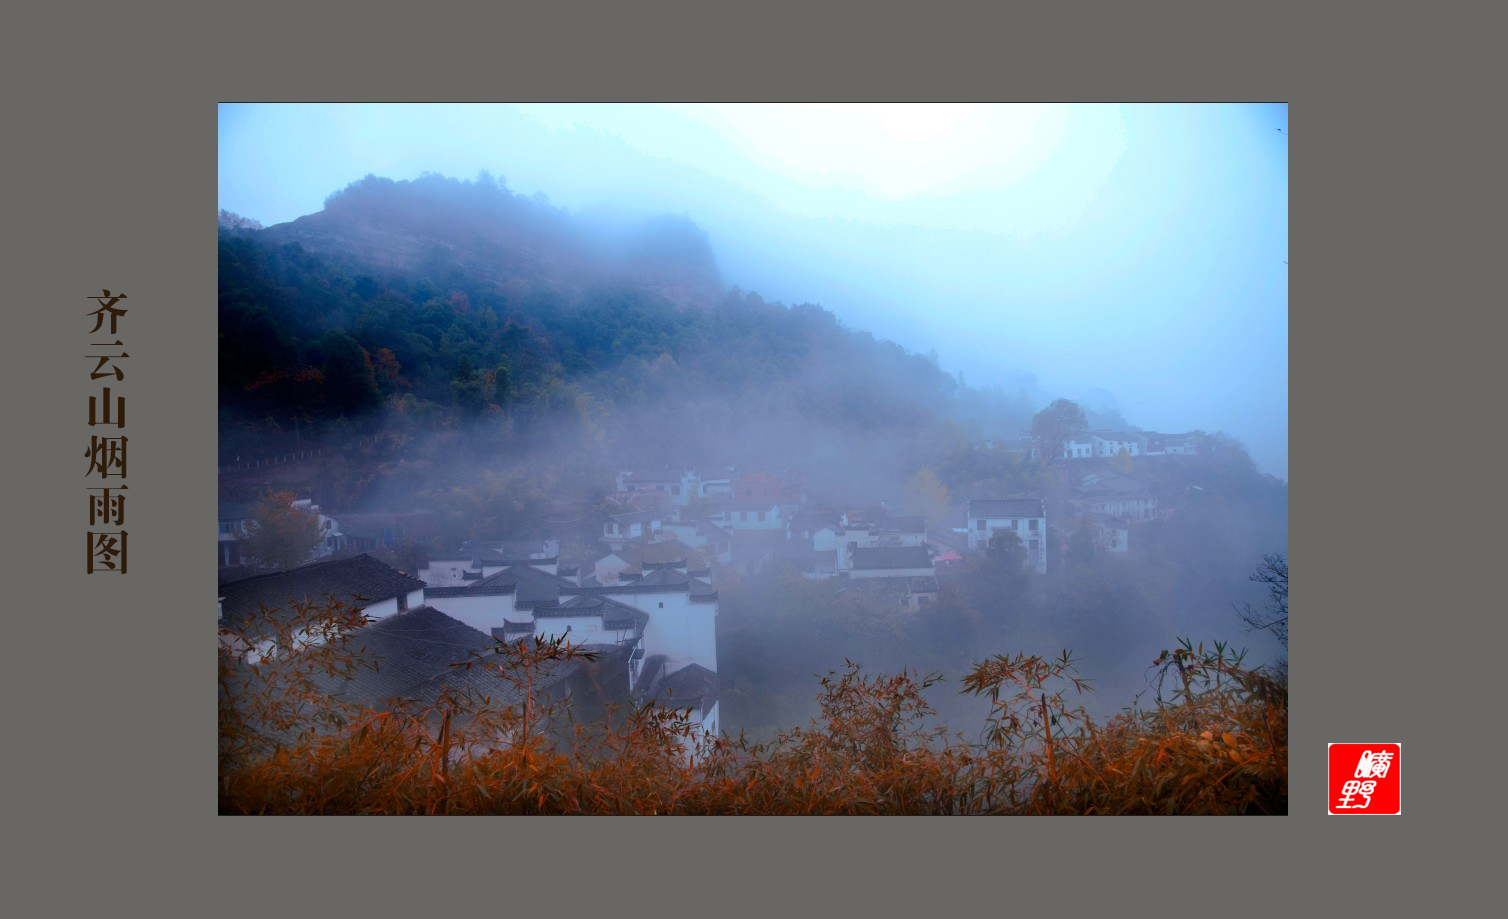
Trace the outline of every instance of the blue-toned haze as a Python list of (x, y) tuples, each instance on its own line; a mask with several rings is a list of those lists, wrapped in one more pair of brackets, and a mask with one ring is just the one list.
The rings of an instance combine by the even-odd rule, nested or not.
[(1224, 430), (1245, 442), (1262, 471), (1288, 478), (1288, 114), (1286, 105), (1103, 106), (863, 105), (740, 106), (699, 105), (226, 105), (219, 110), (219, 206), (271, 226), (320, 209), (327, 195), (370, 173), (402, 181), (430, 171), (465, 179), (489, 170), (516, 193), (541, 195), (576, 214), (685, 214), (709, 234), (724, 282), (788, 303), (818, 302), (847, 323), (921, 352), (936, 350), (944, 370), (962, 374), (970, 385), (1028, 386), (1039, 400), (1110, 393), (1129, 423), (1159, 431)]

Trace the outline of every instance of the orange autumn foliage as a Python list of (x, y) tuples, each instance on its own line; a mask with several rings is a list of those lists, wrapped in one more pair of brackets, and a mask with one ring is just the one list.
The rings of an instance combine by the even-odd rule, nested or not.
[[(238, 657), (233, 644), (221, 648), (219, 808), (222, 813), (379, 814), (1286, 814), (1287, 804), (1287, 690), (1218, 645), (1212, 653), (1185, 643), (1155, 663), (1174, 691), (1150, 709), (1129, 710), (1101, 725), (1068, 704), (1065, 692), (1089, 688), (1075, 673), (1072, 657), (997, 656), (979, 663), (964, 679), (964, 690), (990, 698), (991, 712), (975, 743), (924, 724), (932, 710), (922, 695), (940, 676), (867, 675), (854, 663), (820, 680), (821, 718), (760, 745), (738, 738), (700, 739), (683, 709), (625, 705), (595, 724), (573, 721), (569, 708), (537, 698), (531, 687), (538, 668), (588, 655), (562, 641), (524, 641), (462, 666), (487, 667), (523, 701), (510, 705), (452, 691), (422, 710), (396, 703), (375, 708), (350, 705), (319, 691), (319, 677), (360, 666), (340, 640), (269, 656), (253, 668)], [(354, 627), (349, 611), (331, 605), (302, 607), (274, 630), (303, 629), (324, 618), (341, 630)]]

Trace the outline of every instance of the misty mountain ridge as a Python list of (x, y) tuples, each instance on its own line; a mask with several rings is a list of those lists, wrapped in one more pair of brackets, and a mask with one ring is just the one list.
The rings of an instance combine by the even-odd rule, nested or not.
[[(1047, 397), (1035, 388), (970, 387), (940, 368), (937, 354), (922, 355), (839, 322), (832, 312), (811, 304), (785, 306), (721, 284), (708, 236), (687, 218), (602, 211), (573, 216), (535, 197), (514, 196), (488, 175), (462, 182), (429, 174), (408, 183), (369, 176), (330, 196), (323, 211), (263, 230), (238, 215), (220, 215), (220, 367), (222, 460), (299, 448), (356, 432), (389, 445), (373, 458), (402, 468), (460, 451), (479, 464), (544, 450), (544, 467), (559, 469), (563, 456), (605, 472), (636, 462), (662, 464), (705, 462), (789, 468), (815, 485), (860, 499), (887, 494), (921, 466), (985, 440), (1021, 437)], [(1084, 407), (1092, 428), (1132, 429), (1110, 394), (1099, 389)], [(346, 501), (378, 502), (387, 483), (347, 476)], [(414, 474), (404, 493), (440, 487)], [(978, 498), (1009, 489), (1002, 479)]]
[(331, 195), (320, 212), (265, 229), (258, 236), (273, 245), (296, 243), (309, 251), (361, 266), (382, 276), (422, 272), (433, 275), (459, 269), (499, 283), (522, 278), (576, 294), (596, 284), (627, 283), (650, 290), (681, 306), (710, 307), (723, 288), (709, 239), (689, 218), (666, 215), (651, 217), (607, 213), (576, 217), (551, 206), (544, 196), (517, 196), (486, 173), (469, 183), (427, 173), (412, 181), (395, 181), (370, 175)]

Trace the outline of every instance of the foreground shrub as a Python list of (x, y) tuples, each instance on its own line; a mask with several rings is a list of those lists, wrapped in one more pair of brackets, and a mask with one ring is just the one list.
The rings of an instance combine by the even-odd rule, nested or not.
[(248, 663), (244, 643), (221, 643), (219, 807), (222, 813), (375, 814), (1281, 814), (1287, 810), (1287, 697), (1285, 688), (1243, 664), (1221, 644), (1209, 652), (1185, 642), (1153, 663), (1160, 690), (1152, 708), (1134, 708), (1098, 725), (1066, 695), (1089, 690), (1071, 656), (998, 655), (976, 664), (963, 680), (964, 691), (989, 698), (991, 710), (976, 742), (924, 725), (935, 713), (922, 696), (940, 675), (868, 675), (854, 662), (820, 680), (821, 717), (761, 745), (737, 738), (703, 738), (682, 709), (624, 704), (596, 723), (576, 723), (569, 706), (545, 701), (534, 690), (537, 673), (561, 662), (591, 657), (562, 641), (525, 640), (461, 665), (496, 676), (499, 694), (447, 691), (427, 707), (398, 702), (368, 708), (341, 702), (319, 689), (360, 666), (353, 638), (300, 645), (295, 634), (336, 634), (354, 627), (348, 612), (333, 604), (301, 609), (279, 652)]

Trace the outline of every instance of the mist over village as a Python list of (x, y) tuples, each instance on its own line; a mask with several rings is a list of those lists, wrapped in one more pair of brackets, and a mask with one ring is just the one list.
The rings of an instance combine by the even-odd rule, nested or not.
[(220, 107), (218, 603), (219, 809), (222, 814), (1287, 814), (1287, 106), (224, 106)]

